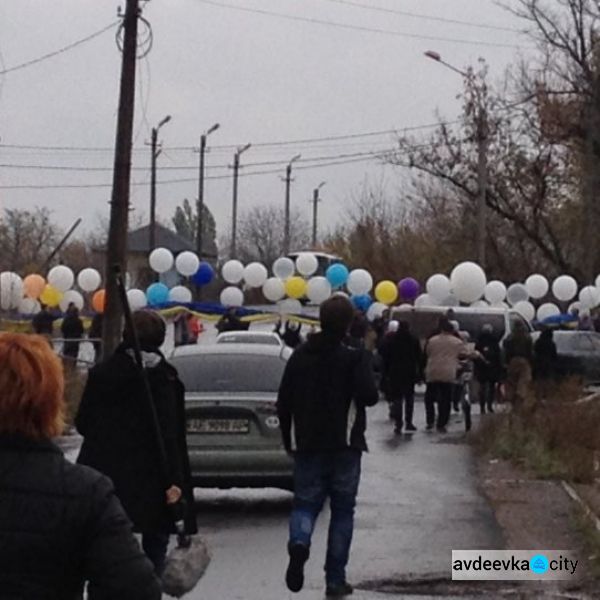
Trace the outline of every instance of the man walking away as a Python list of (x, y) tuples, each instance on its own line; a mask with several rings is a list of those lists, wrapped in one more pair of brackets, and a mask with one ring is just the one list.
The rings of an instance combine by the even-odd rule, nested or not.
[(500, 346), (496, 337), (493, 332), (493, 326), (488, 323), (483, 326), (481, 335), (479, 337), (475, 346), (475, 350), (481, 355), (481, 358), (476, 359), (474, 365), (474, 373), (479, 386), (479, 401), (481, 414), (485, 414), (487, 408), (488, 412), (493, 413), (493, 403), (495, 398), (496, 386), (501, 379), (502, 369), (502, 359)]
[(346, 582), (346, 571), (353, 531), (355, 505), (360, 476), (362, 452), (367, 450), (365, 437), (366, 421), (365, 407), (376, 405), (378, 397), (368, 351), (346, 347), (343, 343), (353, 319), (353, 307), (345, 297), (334, 296), (322, 304), (320, 310), (321, 332), (314, 334), (296, 350), (288, 362), (282, 379), (277, 405), (285, 448), (294, 456), (294, 500), (290, 520), (289, 563), (286, 575), (287, 587), (294, 592), (301, 591), (304, 581), (303, 567), (308, 558), (314, 526), (326, 498), (330, 499), (331, 514), (325, 570), (327, 597), (341, 597), (352, 593), (352, 587)]
[(392, 404), (391, 413), (395, 421), (395, 433), (400, 433), (404, 424), (407, 431), (412, 432), (416, 431), (413, 421), (414, 399), (414, 391), (415, 383), (421, 379), (422, 353), (419, 341), (416, 337), (412, 335), (407, 322), (402, 321), (398, 322), (398, 331), (387, 336), (382, 343), (380, 348), (383, 364), (383, 377), (386, 384), (386, 390)]
[(520, 321), (515, 321), (512, 332), (506, 339), (503, 345), (505, 361), (507, 365), (506, 400), (511, 403), (513, 407), (518, 409), (523, 406), (530, 392), (530, 386), (532, 377), (533, 345), (530, 335), (524, 323)]
[(427, 386), (426, 390), (425, 399), (427, 430), (432, 430), (435, 423), (435, 403), (438, 402), (437, 430), (441, 433), (446, 433), (446, 428), (449, 420), (454, 387), (458, 371), (460, 357), (468, 354), (468, 349), (462, 340), (455, 336), (455, 329), (451, 322), (445, 318), (440, 320), (440, 333), (432, 337), (428, 342), (425, 349), (426, 358), (427, 362), (425, 372)]
[(61, 326), (61, 331), (64, 339), (63, 348), (63, 355), (67, 360), (67, 364), (75, 369), (79, 353), (80, 345), (80, 340), (83, 336), (84, 332), (83, 322), (79, 316), (79, 311), (74, 303), (69, 303), (66, 313)]

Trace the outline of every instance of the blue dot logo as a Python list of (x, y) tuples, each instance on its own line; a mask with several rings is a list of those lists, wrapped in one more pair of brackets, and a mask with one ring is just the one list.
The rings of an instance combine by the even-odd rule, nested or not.
[(530, 568), (534, 573), (539, 574), (543, 574), (547, 572), (549, 568), (549, 560), (543, 555), (539, 554), (532, 557), (530, 561)]

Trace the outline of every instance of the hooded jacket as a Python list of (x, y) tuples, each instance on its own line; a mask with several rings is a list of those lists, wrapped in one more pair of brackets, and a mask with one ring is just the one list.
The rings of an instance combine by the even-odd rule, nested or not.
[(287, 451), (312, 452), (334, 451), (349, 448), (366, 451), (367, 447), (365, 438), (366, 422), (365, 407), (375, 405), (379, 399), (371, 366), (370, 354), (364, 350), (351, 348), (326, 333), (322, 332), (310, 336), (307, 342), (298, 347), (287, 363), (280, 387), (277, 404), (284, 445)]

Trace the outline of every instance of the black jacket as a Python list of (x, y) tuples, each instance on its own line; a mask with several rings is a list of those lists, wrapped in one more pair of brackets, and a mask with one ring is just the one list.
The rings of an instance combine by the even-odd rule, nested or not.
[[(95, 468), (112, 479), (117, 494), (137, 532), (174, 532), (174, 518), (165, 501), (165, 488), (173, 484), (182, 488), (190, 511), (193, 507), (193, 501), (186, 441), (184, 402), (184, 389), (175, 369), (159, 354), (153, 353), (146, 357), (159, 362), (146, 369), (149, 380), (166, 450), (170, 473), (168, 482), (164, 482), (159, 465), (159, 453), (150, 412), (140, 374), (129, 351), (123, 345), (108, 360), (91, 369), (76, 420), (76, 427), (85, 438), (77, 461)], [(186, 520), (186, 530), (194, 534), (196, 530), (194, 515), (189, 513)]]
[(549, 378), (555, 375), (555, 371), (558, 360), (557, 346), (553, 340), (551, 332), (547, 334), (543, 332), (534, 344), (534, 378)]
[(491, 333), (483, 332), (476, 342), (475, 349), (482, 355), (483, 359), (477, 359), (474, 363), (474, 371), (476, 379), (481, 383), (488, 382), (496, 383), (503, 378), (502, 352), (497, 338)]
[(423, 355), (419, 341), (416, 337), (408, 332), (399, 331), (384, 337), (379, 350), (383, 363), (383, 383), (385, 391), (390, 393), (399, 392), (407, 385), (413, 385), (418, 381), (422, 379)]
[(4, 600), (80, 600), (84, 582), (88, 581), (88, 600), (157, 600), (161, 598), (160, 584), (154, 576), (153, 567), (142, 552), (131, 531), (131, 525), (114, 493), (113, 487), (107, 478), (89, 468), (70, 464), (63, 456), (61, 451), (49, 441), (33, 441), (23, 437), (1, 434), (0, 439), (0, 597)]
[(370, 362), (370, 354), (363, 350), (350, 348), (322, 332), (309, 336), (308, 341), (296, 349), (286, 365), (279, 392), (277, 405), (285, 448), (289, 451), (312, 452), (339, 450), (350, 447), (364, 451), (367, 447), (364, 433), (366, 429), (366, 406), (377, 404), (378, 396)]

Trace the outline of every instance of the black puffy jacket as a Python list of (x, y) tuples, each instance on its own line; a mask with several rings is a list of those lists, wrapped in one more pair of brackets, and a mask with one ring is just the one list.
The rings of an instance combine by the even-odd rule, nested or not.
[(88, 581), (88, 600), (158, 600), (161, 596), (160, 584), (154, 575), (152, 565), (142, 552), (132, 533), (131, 525), (114, 493), (110, 480), (90, 468), (70, 464), (59, 449), (48, 441), (33, 441), (22, 437), (2, 434), (0, 438), (0, 597), (4, 600), (79, 600), (82, 596), (83, 584)]
[(298, 347), (287, 363), (279, 390), (277, 405), (285, 449), (289, 451), (312, 452), (339, 450), (351, 447), (362, 451), (367, 450), (365, 438), (366, 420), (365, 407), (375, 405), (378, 400), (378, 394), (372, 371), (370, 354), (366, 350), (351, 348), (323, 333), (310, 335), (307, 342)]

